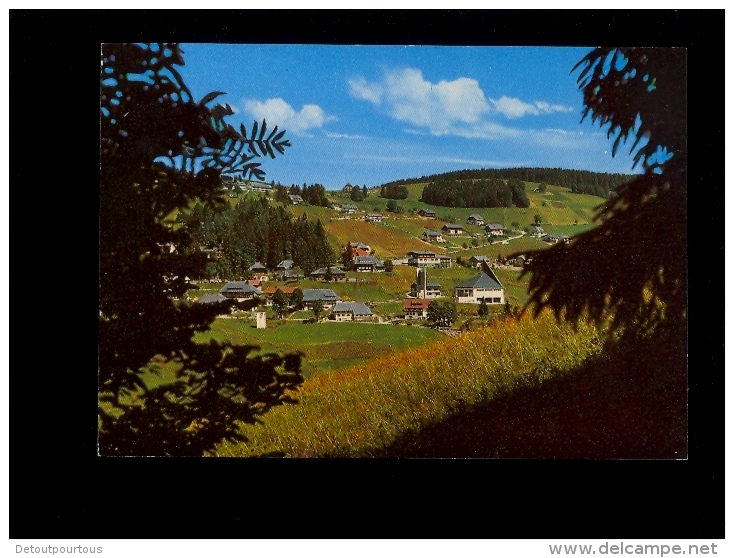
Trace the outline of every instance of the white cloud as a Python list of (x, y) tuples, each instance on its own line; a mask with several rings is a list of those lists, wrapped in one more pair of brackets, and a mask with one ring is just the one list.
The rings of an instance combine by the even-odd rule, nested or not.
[(490, 110), (483, 92), (476, 80), (464, 77), (451, 81), (441, 81), (435, 84), (425, 80), (420, 70), (410, 68), (385, 72), (383, 83), (369, 83), (362, 77), (348, 81), (352, 96), (368, 101), (377, 106), (383, 106), (390, 116), (399, 121), (426, 128), (433, 134), (446, 134), (454, 123), (471, 124), (479, 122), (482, 116)]
[(326, 115), (322, 108), (314, 104), (307, 104), (302, 106), (300, 111), (296, 111), (293, 107), (281, 98), (272, 98), (265, 101), (250, 99), (244, 101), (244, 109), (257, 120), (265, 119), (272, 125), (277, 124), (281, 129), (285, 129), (296, 135), (304, 135), (307, 130), (321, 127), (327, 122), (336, 120), (335, 116)]
[(362, 77), (358, 77), (360, 78), (348, 80), (351, 95), (357, 98), (369, 101), (376, 105), (379, 105), (384, 91), (382, 87), (376, 84), (370, 84)]
[(367, 136), (352, 134), (335, 133), (331, 132), (325, 132), (325, 135), (330, 138), (341, 139), (367, 139)]
[(496, 113), (512, 119), (528, 115), (550, 114), (556, 112), (571, 112), (573, 108), (541, 101), (528, 103), (516, 98), (503, 96), (498, 99), (487, 99), (477, 80), (467, 77), (460, 77), (452, 81), (442, 81), (432, 83), (424, 78), (420, 70), (413, 68), (386, 71), (381, 82), (368, 82), (363, 76), (348, 80), (350, 94), (356, 98), (367, 101), (380, 108), (396, 120), (416, 127), (406, 129), (407, 133), (420, 134), (422, 130), (434, 136), (452, 135), (469, 138), (494, 139), (517, 136), (521, 131), (489, 121), (486, 116)]
[(536, 101), (532, 103), (528, 103), (513, 97), (502, 96), (498, 100), (490, 99), (496, 111), (502, 114), (508, 118), (519, 118), (528, 114), (532, 115), (549, 114), (557, 112), (571, 112), (575, 109), (564, 105), (552, 104), (542, 101)]

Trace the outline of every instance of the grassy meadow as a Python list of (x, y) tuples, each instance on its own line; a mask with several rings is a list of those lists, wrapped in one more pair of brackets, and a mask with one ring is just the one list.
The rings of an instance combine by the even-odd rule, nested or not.
[[(418, 347), (386, 353), (362, 364), (309, 378), (297, 392), (298, 404), (271, 409), (264, 424), (240, 426), (250, 441), (238, 444), (224, 443), (217, 447), (217, 456), (281, 455), (295, 457), (339, 456), (367, 457), (389, 446), (400, 438), (527, 385), (538, 384), (571, 370), (602, 349), (602, 335), (597, 329), (582, 323), (576, 331), (570, 325), (557, 323), (546, 315), (540, 319), (509, 320), (454, 338), (455, 342), (447, 343), (445, 338), (429, 341)], [(393, 328), (407, 331), (420, 330), (413, 327)]]
[(424, 343), (441, 335), (432, 329), (352, 322), (334, 322), (307, 324), (293, 321), (269, 321), (267, 329), (257, 329), (253, 320), (246, 318), (238, 319), (218, 318), (208, 332), (197, 334), (196, 341), (205, 343), (210, 340), (227, 341), (239, 345), (251, 345), (259, 347), (256, 353), (277, 353), (281, 354), (299, 352), (303, 355), (302, 363), (304, 376), (308, 377), (348, 366), (365, 362), (380, 355)]

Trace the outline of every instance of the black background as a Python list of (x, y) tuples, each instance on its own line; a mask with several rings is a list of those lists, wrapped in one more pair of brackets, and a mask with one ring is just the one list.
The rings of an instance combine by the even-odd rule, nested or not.
[[(503, 538), (707, 538), (724, 538), (724, 501), (723, 214), (724, 146), (724, 10), (696, 10), (348, 11), (10, 10), (10, 293), (10, 424), (9, 518), (11, 538), (156, 538)], [(676, 46), (689, 48), (689, 115), (690, 285), (690, 459), (679, 461), (420, 460), (332, 460), (104, 458), (96, 457), (97, 295), (99, 128), (98, 72), (101, 42), (152, 41), (186, 42), (576, 46)]]

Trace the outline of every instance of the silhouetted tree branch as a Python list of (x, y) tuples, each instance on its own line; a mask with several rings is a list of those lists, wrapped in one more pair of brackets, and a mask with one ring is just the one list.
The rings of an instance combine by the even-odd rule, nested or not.
[[(186, 277), (200, 277), (207, 261), (195, 249), (185, 226), (174, 229), (174, 214), (197, 199), (208, 206), (223, 206), (221, 174), (262, 179), (264, 173), (253, 159), (267, 155), (273, 158), (291, 145), (276, 125), (267, 136), (267, 122), (255, 122), (249, 132), (243, 124), (238, 130), (223, 120), (234, 113), (229, 105), (211, 104), (220, 92), (209, 93), (196, 103), (175, 67), (184, 64), (178, 44), (104, 44), (102, 54), (101, 83), (100, 254), (99, 305), (99, 450), (101, 455), (201, 455), (222, 439), (241, 440), (236, 421), (252, 422), (271, 407), (292, 400), (287, 392), (301, 384), (300, 356), (249, 356), (253, 348), (213, 342), (207, 345), (194, 342), (194, 333), (206, 331), (221, 307), (189, 304), (182, 300), (189, 287)], [(173, 383), (148, 388), (140, 376), (156, 357), (176, 373)]]
[(560, 244), (550, 249), (531, 252), (532, 260), (522, 273), (530, 275), (530, 299), (527, 306), (537, 313), (548, 306), (559, 317), (575, 321), (586, 313), (596, 320), (611, 323), (611, 331), (623, 330), (629, 333), (648, 333), (663, 321), (684, 324), (687, 317), (687, 247), (686, 172), (687, 166), (685, 89), (686, 81), (686, 58), (684, 48), (597, 48), (584, 57), (572, 71), (581, 70), (578, 80), (585, 104), (582, 120), (591, 115), (592, 122), (608, 127), (608, 137), (614, 140), (613, 156), (621, 145), (632, 142), (630, 153), (634, 155), (634, 166), (641, 162), (645, 173), (617, 189), (616, 195), (597, 208), (598, 227), (575, 237), (570, 245)]

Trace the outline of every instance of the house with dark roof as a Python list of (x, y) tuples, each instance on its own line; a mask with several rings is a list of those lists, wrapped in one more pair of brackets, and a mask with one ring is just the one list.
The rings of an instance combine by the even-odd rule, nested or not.
[(340, 208), (340, 212), (347, 214), (347, 215), (356, 213), (357, 209), (358, 209), (356, 205), (350, 204), (342, 204)]
[(304, 202), (303, 198), (299, 195), (288, 195), (289, 200), (290, 200), (293, 205), (302, 205)]
[(437, 266), (441, 263), (439, 257), (436, 253), (427, 251), (411, 251), (407, 253), (408, 261), (408, 265), (415, 266)]
[(504, 226), (499, 223), (488, 223), (485, 229), (489, 236), (500, 236), (504, 235)]
[(418, 298), (405, 298), (403, 304), (403, 308), (406, 319), (426, 319), (428, 316), (428, 307), (431, 300)]
[(252, 275), (254, 280), (262, 282), (263, 281), (268, 281), (268, 271), (266, 267), (262, 264), (260, 262), (256, 262), (247, 269), (252, 273)]
[[(346, 273), (343, 269), (336, 267), (329, 267), (328, 269), (334, 281), (346, 281)], [(327, 267), (322, 267), (312, 272), (309, 276), (310, 278), (318, 280), (325, 280), (327, 275)]]
[(220, 289), (220, 293), (228, 299), (235, 299), (238, 301), (250, 300), (259, 296), (263, 293), (256, 287), (255, 287), (246, 281), (234, 281), (232, 282), (228, 282), (225, 286)]
[(421, 209), (417, 212), (419, 216), (433, 219), (436, 219), (437, 216), (436, 211), (429, 209)]
[(480, 226), (484, 224), (484, 222), (483, 217), (477, 214), (471, 214), (467, 219), (467, 223), (472, 225), (476, 225)]
[(332, 309), (332, 313), (336, 321), (344, 321), (365, 320), (370, 318), (374, 315), (364, 302), (337, 302)]
[(431, 230), (426, 230), (421, 234), (421, 239), (427, 242), (437, 242), (435, 243), (445, 242), (443, 238), (441, 233)]
[(284, 260), (279, 263), (276, 267), (277, 270), (284, 271), (293, 268), (294, 264), (293, 260), (287, 259), (289, 260)]
[(197, 304), (217, 304), (229, 300), (225, 296), (219, 293), (207, 293), (200, 296), (197, 300)]
[(365, 221), (370, 222), (381, 222), (382, 220), (382, 215), (379, 213), (367, 213), (365, 217)]
[(325, 310), (331, 309), (337, 302), (341, 302), (342, 300), (332, 289), (303, 289), (303, 303), (305, 308), (312, 309), (315, 301), (321, 301)]
[(367, 256), (355, 256), (353, 259), (353, 264), (357, 272), (377, 272), (384, 271), (384, 263), (376, 257), (372, 255)]
[(461, 225), (445, 224), (441, 229), (444, 233), (450, 235), (457, 235), (462, 234), (465, 232), (463, 227)]
[(478, 275), (466, 281), (455, 287), (454, 292), (454, 301), (458, 303), (464, 303), (479, 304), (483, 298), (487, 304), (504, 304), (505, 300), (505, 293), (504, 288), (499, 280), (492, 270), (487, 265), (482, 266), (483, 271)]

